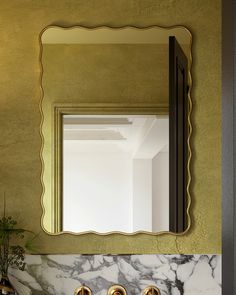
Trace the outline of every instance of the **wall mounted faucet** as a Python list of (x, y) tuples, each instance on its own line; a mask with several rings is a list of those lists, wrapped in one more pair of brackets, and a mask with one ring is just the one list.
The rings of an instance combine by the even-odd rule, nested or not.
[(81, 286), (77, 288), (76, 289), (74, 293), (74, 295), (92, 295), (92, 292), (90, 288), (84, 285)]
[(149, 286), (145, 288), (143, 292), (143, 295), (161, 295), (160, 290), (155, 286)]
[(108, 290), (107, 295), (127, 295), (127, 291), (126, 290), (123, 286), (119, 285), (112, 285)]

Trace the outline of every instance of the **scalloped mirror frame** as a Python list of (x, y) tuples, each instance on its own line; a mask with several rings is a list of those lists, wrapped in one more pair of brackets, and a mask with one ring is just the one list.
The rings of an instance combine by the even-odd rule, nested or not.
[[(192, 78), (191, 74), (192, 62), (192, 35), (190, 31), (187, 27), (180, 25), (167, 27), (161, 26), (156, 25), (143, 27), (133, 26), (123, 26), (119, 27), (101, 26), (89, 27), (76, 25), (67, 27), (50, 25), (46, 27), (40, 32), (39, 36), (40, 56), (39, 54), (40, 74), (40, 82), (41, 98), (39, 102), (39, 108), (41, 117), (40, 128), (40, 135), (42, 144), (40, 150), (40, 159), (42, 167), (41, 172), (40, 178), (42, 187), (41, 204), (42, 208), (41, 225), (43, 231), (52, 236), (56, 236), (65, 234), (69, 234), (75, 236), (85, 235), (90, 234), (95, 234), (101, 236), (107, 236), (112, 234), (117, 233), (124, 236), (133, 236), (139, 234), (146, 234), (152, 236), (158, 236), (164, 234), (168, 234), (174, 236), (181, 236), (187, 233), (191, 226), (191, 217), (190, 213), (191, 201), (190, 189), (191, 183), (191, 162), (192, 154), (191, 145), (192, 125), (191, 121), (192, 105), (191, 93), (192, 85)], [(42, 36), (44, 32), (50, 28), (54, 28), (66, 30), (72, 30), (78, 28), (88, 30), (95, 30), (100, 28), (104, 28), (114, 30), (121, 30), (127, 28), (131, 28), (139, 30), (147, 30), (152, 28), (156, 28), (168, 31), (176, 29), (182, 29), (186, 31), (190, 38), (189, 51), (188, 62), (189, 60), (188, 71), (189, 88), (188, 95), (189, 110), (188, 113), (188, 123), (189, 131), (187, 143), (188, 152), (187, 171), (188, 178), (187, 187), (187, 212), (188, 225), (185, 231), (180, 233), (176, 233), (168, 231), (164, 231), (155, 233), (153, 232), (139, 231), (132, 233), (127, 233), (116, 231), (105, 233), (100, 233), (92, 231), (77, 233), (64, 231), (56, 233), (49, 232), (44, 225), (44, 221), (45, 213), (46, 209), (44, 203), (45, 187), (44, 176), (45, 166), (45, 162), (43, 156), (44, 143), (43, 128), (44, 119), (43, 106), (44, 93), (43, 84), (43, 62), (42, 64), (43, 49)], [(127, 105), (121, 104), (124, 108)], [(88, 106), (88, 104), (85, 104), (84, 107)], [(91, 108), (92, 103), (90, 103)]]

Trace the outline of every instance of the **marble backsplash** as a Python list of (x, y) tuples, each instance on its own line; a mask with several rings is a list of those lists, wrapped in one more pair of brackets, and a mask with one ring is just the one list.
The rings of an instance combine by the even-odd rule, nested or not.
[(91, 288), (93, 295), (106, 295), (109, 287), (114, 284), (120, 284), (126, 288), (128, 295), (139, 295), (148, 285), (156, 285), (160, 290), (162, 295), (221, 295), (221, 255), (158, 255), (27, 255), (26, 260), (27, 266), (25, 271), (11, 269), (9, 277), (19, 295), (46, 295), (50, 294), (59, 295), (73, 295), (76, 288), (84, 284)]

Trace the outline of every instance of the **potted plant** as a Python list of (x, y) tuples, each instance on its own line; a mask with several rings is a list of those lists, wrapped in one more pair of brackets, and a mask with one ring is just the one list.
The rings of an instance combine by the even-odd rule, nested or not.
[[(6, 216), (5, 199), (4, 197), (4, 209), (3, 216), (0, 220), (0, 273), (1, 277), (0, 286), (0, 294), (5, 294), (9, 295), (16, 294), (13, 287), (10, 282), (8, 277), (8, 273), (9, 267), (17, 268), (23, 271), (25, 268), (24, 255), (26, 250), (33, 251), (32, 242), (36, 237), (32, 232), (17, 226), (17, 221), (10, 216)], [(30, 234), (32, 238), (25, 241), (25, 234)]]

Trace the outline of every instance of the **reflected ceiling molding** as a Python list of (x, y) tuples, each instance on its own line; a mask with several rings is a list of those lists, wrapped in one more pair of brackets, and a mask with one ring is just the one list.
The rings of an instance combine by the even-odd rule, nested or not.
[(120, 132), (112, 130), (64, 130), (63, 137), (64, 140), (73, 140), (92, 141), (115, 141), (126, 140), (126, 138), (122, 136), (122, 135)]
[(63, 124), (66, 125), (109, 125), (113, 126), (126, 125), (130, 125), (133, 123), (127, 118), (119, 118), (121, 117), (115, 118), (117, 117), (112, 118), (96, 117), (92, 117), (90, 116), (86, 118), (87, 117), (76, 116), (78, 117), (72, 116), (65, 116), (67, 115), (63, 116)]

